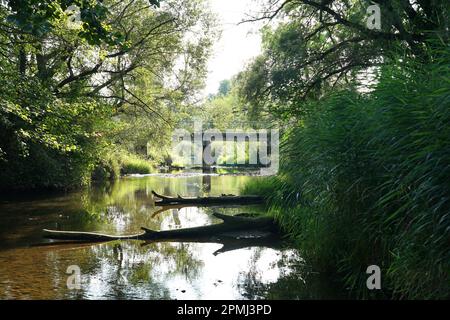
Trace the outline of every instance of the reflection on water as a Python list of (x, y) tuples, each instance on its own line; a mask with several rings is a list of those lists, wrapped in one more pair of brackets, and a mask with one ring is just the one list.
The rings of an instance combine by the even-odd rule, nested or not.
[[(229, 175), (157, 175), (124, 178), (113, 184), (94, 186), (82, 191), (65, 195), (35, 197), (19, 201), (1, 201), (0, 209), (0, 298), (6, 299), (228, 299), (291, 298), (332, 298), (337, 296), (327, 281), (323, 281), (320, 276), (309, 271), (297, 250), (273, 244), (262, 247), (247, 247), (214, 255), (223, 245), (214, 243), (191, 243), (169, 242), (148, 243), (141, 241), (118, 241), (96, 244), (49, 244), (50, 240), (42, 240), (41, 233), (42, 228), (106, 232), (116, 234), (139, 232), (141, 225), (156, 230), (192, 227), (221, 222), (211, 215), (215, 211), (230, 214), (262, 210), (256, 206), (243, 206), (232, 208), (206, 208), (188, 207), (171, 209), (158, 213), (159, 207), (155, 208), (151, 191), (169, 195), (195, 196), (204, 195), (236, 194), (245, 182), (256, 177)], [(79, 265), (81, 272), (81, 290), (68, 290), (66, 283), (68, 276), (67, 267), (71, 265)]]

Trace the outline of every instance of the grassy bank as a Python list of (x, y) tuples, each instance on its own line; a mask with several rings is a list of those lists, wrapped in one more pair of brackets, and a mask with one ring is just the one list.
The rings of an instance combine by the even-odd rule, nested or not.
[(146, 174), (155, 172), (155, 164), (136, 155), (123, 151), (116, 151), (102, 157), (98, 162), (92, 174), (92, 179), (98, 181), (116, 179), (122, 175), (131, 174)]
[(371, 264), (379, 265), (382, 273), (382, 292), (375, 293), (402, 299), (443, 299), (449, 297), (450, 289), (450, 125), (450, 88), (449, 55), (448, 50), (440, 55), (443, 59), (427, 65), (406, 64), (384, 67), (381, 78), (372, 93), (365, 94), (348, 91), (338, 92), (328, 99), (310, 104), (301, 122), (284, 134), (281, 153), (282, 161), (279, 176), (258, 180), (246, 186), (245, 193), (261, 194), (266, 197), (270, 213), (274, 215), (288, 234), (293, 238), (305, 256), (319, 269), (336, 275), (346, 287), (358, 296), (365, 297), (375, 294), (366, 289), (366, 268)]

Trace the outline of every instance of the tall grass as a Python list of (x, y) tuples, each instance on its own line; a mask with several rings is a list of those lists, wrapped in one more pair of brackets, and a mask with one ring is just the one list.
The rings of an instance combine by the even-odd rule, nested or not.
[(155, 171), (152, 163), (139, 157), (135, 155), (129, 154), (122, 154), (119, 161), (120, 165), (120, 170), (121, 174), (147, 174), (151, 173)]
[(285, 134), (282, 144), (282, 166), (279, 176), (254, 182), (246, 187), (246, 193), (261, 193), (267, 197), (271, 212), (314, 264), (323, 270), (339, 275), (345, 286), (361, 297), (372, 295), (366, 288), (366, 267), (373, 264), (380, 266), (382, 273), (382, 293), (391, 297), (409, 299), (449, 298), (450, 293), (450, 55), (447, 47), (439, 53), (440, 58), (427, 65), (408, 62), (385, 66), (378, 84), (369, 95), (346, 91), (337, 93), (325, 101), (310, 104), (302, 122)]
[(124, 150), (119, 149), (100, 156), (98, 161), (92, 172), (91, 178), (95, 181), (113, 180), (118, 178), (122, 175), (131, 174), (146, 174), (155, 172), (154, 163), (140, 158), (138, 155), (132, 154)]

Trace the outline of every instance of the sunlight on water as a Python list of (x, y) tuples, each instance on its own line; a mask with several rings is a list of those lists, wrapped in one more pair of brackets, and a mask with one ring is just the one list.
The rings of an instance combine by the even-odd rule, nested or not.
[[(262, 211), (260, 207), (254, 206), (226, 207), (194, 207), (174, 208), (164, 211), (154, 205), (152, 190), (162, 194), (187, 196), (237, 194), (245, 182), (256, 177), (232, 175), (201, 175), (190, 174), (181, 176), (167, 175), (150, 175), (143, 177), (126, 177), (113, 184), (91, 187), (82, 191), (64, 195), (33, 197), (20, 201), (2, 201), (0, 205), (0, 298), (5, 299), (245, 299), (272, 298), (324, 298), (336, 296), (331, 288), (307, 268), (299, 253), (280, 242), (267, 245), (238, 248), (222, 248), (224, 252), (218, 252), (222, 243), (118, 241), (95, 244), (56, 244), (42, 238), (41, 229), (46, 228), (65, 230), (98, 231), (116, 234), (136, 233), (143, 226), (155, 230), (165, 230), (206, 225), (221, 222), (211, 214), (215, 211), (233, 215), (238, 213)], [(81, 272), (81, 289), (69, 290), (66, 283), (69, 276), (66, 272), (69, 265), (79, 265)]]

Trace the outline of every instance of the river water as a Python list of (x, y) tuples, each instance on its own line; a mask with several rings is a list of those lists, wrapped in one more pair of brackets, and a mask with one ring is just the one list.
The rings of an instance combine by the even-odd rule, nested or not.
[[(285, 240), (248, 246), (243, 243), (241, 248), (222, 248), (222, 244), (214, 243), (179, 242), (148, 242), (133, 240), (91, 244), (60, 244), (42, 238), (42, 229), (93, 231), (115, 234), (138, 233), (142, 226), (155, 230), (165, 230), (221, 223), (211, 213), (218, 212), (232, 215), (245, 212), (262, 212), (262, 208), (258, 206), (218, 207), (194, 207), (174, 208), (163, 211), (154, 205), (152, 190), (165, 195), (199, 196), (229, 194), (238, 194), (241, 187), (248, 181), (259, 177), (244, 175), (227, 175), (193, 173), (161, 174), (124, 177), (112, 184), (94, 185), (80, 191), (63, 194), (31, 195), (0, 200), (0, 299), (312, 299), (328, 299), (341, 297), (328, 280), (318, 273), (302, 259), (302, 255)], [(74, 285), (73, 268), (80, 270), (80, 286), (73, 288), (66, 283)]]

